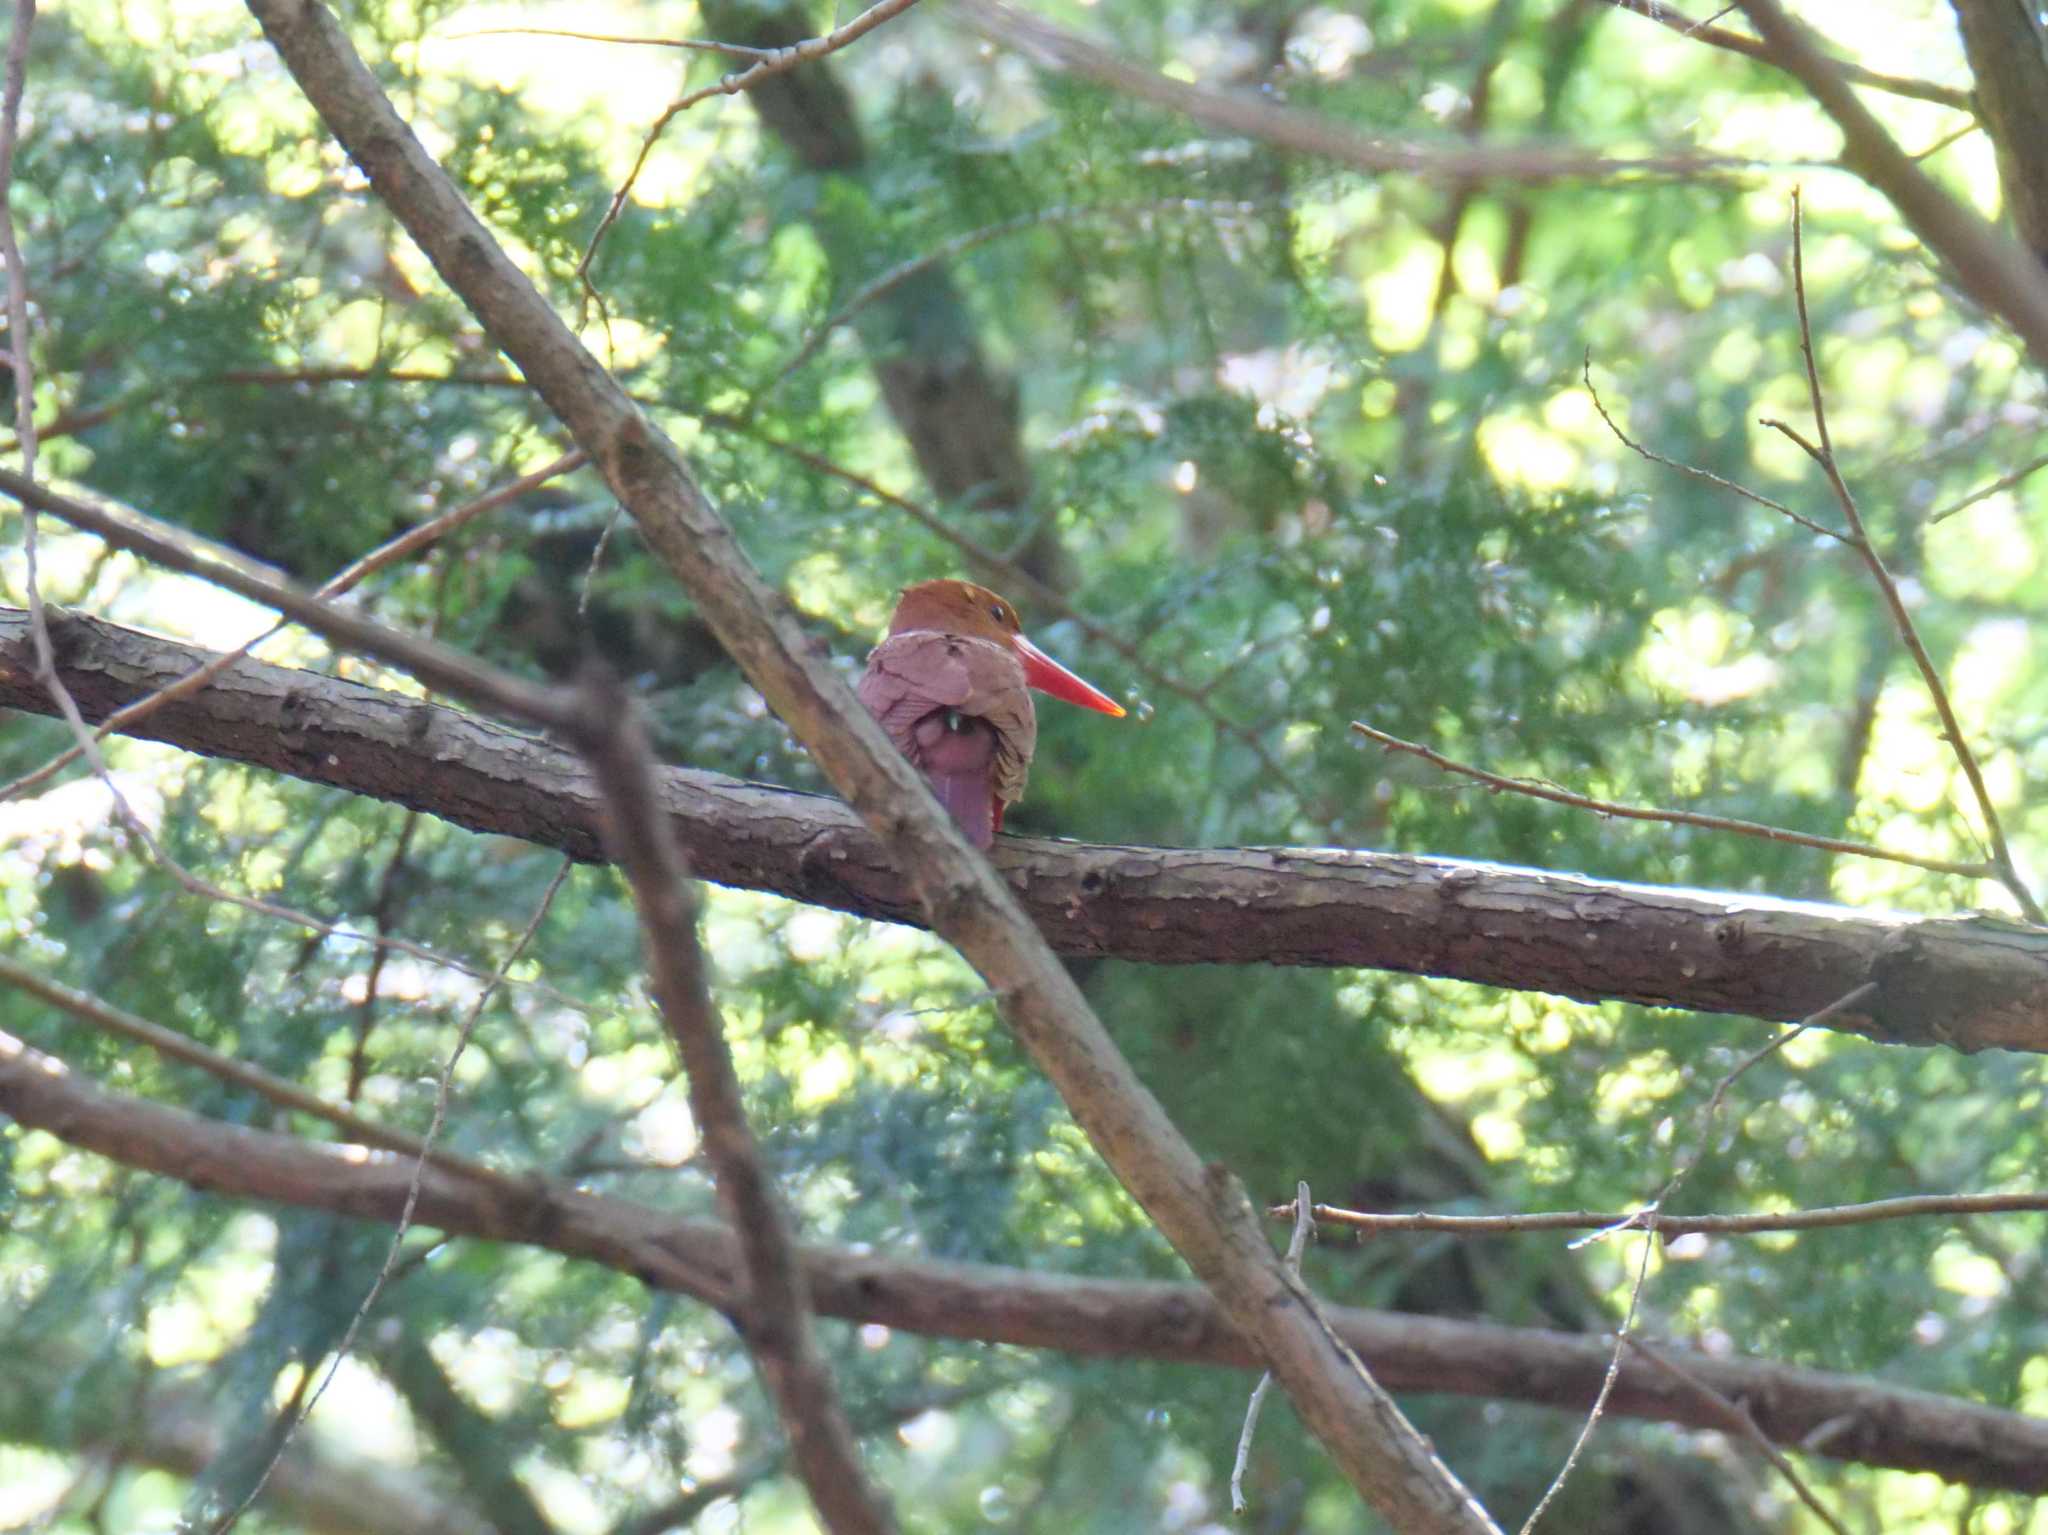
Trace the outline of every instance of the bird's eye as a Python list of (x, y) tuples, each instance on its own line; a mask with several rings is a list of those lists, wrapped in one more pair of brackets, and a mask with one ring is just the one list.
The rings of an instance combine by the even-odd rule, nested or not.
[(992, 606), (991, 611), (996, 620), (1000, 623), (1005, 623), (1009, 621), (1008, 611), (1001, 603)]

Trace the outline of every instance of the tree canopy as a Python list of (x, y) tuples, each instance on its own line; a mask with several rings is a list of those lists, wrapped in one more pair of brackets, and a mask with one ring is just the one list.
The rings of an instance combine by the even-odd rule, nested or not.
[[(2048, 509), (2048, 21), (2011, 1), (1706, 9), (1514, 0), (803, 7), (772, 0), (615, 7), (294, 0), (18, 3), (0, 165), (11, 221), (0, 604), (0, 1331), (0, 1524), (72, 1531), (1206, 1530), (1293, 1531), (1515, 1529), (1556, 1483), (1542, 1527), (1597, 1531), (2048, 1530), (2044, 1138), (2048, 673), (2035, 654)], [(947, 574), (1003, 591), (1035, 640), (1128, 706), (1122, 721), (1043, 701), (1031, 783), (985, 865), (844, 712), (902, 586)], [(1300, 1187), (1322, 1208), (1306, 1252), (1281, 1260)]]

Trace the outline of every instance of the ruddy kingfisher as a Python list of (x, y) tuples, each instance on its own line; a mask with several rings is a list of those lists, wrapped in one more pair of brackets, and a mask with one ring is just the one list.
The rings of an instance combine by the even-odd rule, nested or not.
[(1022, 797), (1036, 740), (1036, 717), (1028, 688), (1119, 718), (1127, 712), (1115, 701), (1040, 651), (1022, 632), (1014, 606), (994, 592), (962, 579), (939, 579), (904, 588), (883, 641), (871, 653), (856, 692), (902, 754), (925, 774), (935, 793), (976, 847), (986, 850), (1001, 827), (1006, 808)]

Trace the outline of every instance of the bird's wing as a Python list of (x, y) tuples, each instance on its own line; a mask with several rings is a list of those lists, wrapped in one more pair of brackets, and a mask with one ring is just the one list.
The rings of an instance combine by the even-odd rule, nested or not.
[(1036, 734), (1035, 714), (1024, 680), (1022, 662), (1011, 648), (992, 641), (934, 631), (913, 630), (890, 636), (871, 653), (857, 693), (899, 749), (922, 769), (927, 766), (924, 747), (917, 737), (917, 722), (942, 708), (987, 721), (996, 735), (991, 785), (994, 796), (1007, 803), (1023, 794)]

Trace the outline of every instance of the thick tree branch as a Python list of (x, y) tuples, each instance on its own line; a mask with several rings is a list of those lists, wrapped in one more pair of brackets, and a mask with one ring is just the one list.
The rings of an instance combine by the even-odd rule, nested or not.
[(1978, 303), (2010, 325), (2030, 350), (2037, 364), (2048, 367), (2048, 273), (2019, 245), (1950, 197), (1905, 154), (1861, 101), (1838, 67), (1819, 50), (1807, 29), (1789, 18), (1775, 0), (1738, 0), (1742, 8), (1779, 62), (1799, 79), (1844, 135), (1843, 163), (1890, 199), (1919, 238), (1951, 268), (1960, 283)]
[(2017, 235), (2048, 268), (2048, 23), (2032, 0), (1952, 0), (1975, 83), (1982, 121), (1996, 148), (2001, 189)]
[[(1137, 1357), (1257, 1369), (1262, 1359), (1207, 1291), (1189, 1284), (1089, 1279), (975, 1265), (885, 1258), (842, 1248), (803, 1246), (797, 1252), (818, 1313), (917, 1333), (1106, 1357)], [(50, 1056), (0, 1033), (0, 1114), (137, 1169), (160, 1173), (224, 1197), (270, 1201), (391, 1223), (406, 1203), (411, 1158), (213, 1122), (188, 1111), (104, 1091)], [(2048, 1421), (1854, 1376), (1660, 1348), (1713, 1391), (1744, 1403), (1773, 1442), (1832, 1458), (1936, 1474), (1986, 1487), (2048, 1494)], [(727, 1229), (532, 1177), (518, 1194), (430, 1165), (421, 1183), (417, 1221), (455, 1234), (528, 1245), (597, 1262), (723, 1310), (739, 1305), (745, 1284), (738, 1244)], [(1522, 1400), (1583, 1413), (1608, 1367), (1610, 1348), (1600, 1338), (1386, 1312), (1332, 1308), (1331, 1325), (1394, 1389)], [(1717, 1428), (1721, 1417), (1693, 1391), (1641, 1362), (1625, 1362), (1608, 1407), (1613, 1414)]]
[(1353, 1486), (1397, 1529), (1490, 1532), (1494, 1524), (1329, 1327), (1311, 1294), (1285, 1271), (1244, 1191), (1221, 1168), (1204, 1164), (1133, 1070), (987, 861), (970, 848), (909, 763), (895, 752), (838, 675), (813, 655), (779, 595), (760, 578), (673, 444), (656, 430), (495, 241), (396, 111), (330, 11), (318, 0), (250, 0), (248, 5), (302, 90), (412, 238), (589, 454), (650, 548), (671, 569), (733, 659), (890, 849), (934, 923), (1003, 998), (1003, 1016), (1125, 1188), (1258, 1344), (1306, 1423)]
[[(1574, 996), (1797, 1021), (1871, 979), (1881, 987), (1869, 1008), (1830, 1017), (1827, 1025), (1891, 1043), (2048, 1051), (2048, 934), (1995, 919), (1928, 919), (1735, 893), (1644, 886), (1450, 859), (1336, 850), (1115, 848), (1006, 836), (993, 855), (1013, 891), (1056, 951), (1157, 963), (1270, 963), (1387, 969)], [(472, 830), (518, 838), (589, 860), (602, 859), (596, 790), (572, 751), (442, 706), (311, 673), (243, 659), (194, 695), (164, 706), (139, 727), (150, 738), (420, 809)], [(699, 772), (669, 771), (665, 799), (693, 870), (706, 879), (890, 921), (924, 923), (914, 892), (880, 844), (835, 800)], [(93, 720), (211, 660), (214, 653), (77, 615), (55, 614), (51, 623), (61, 678)], [(51, 706), (32, 676), (25, 614), (0, 608), (0, 707), (47, 713)]]

